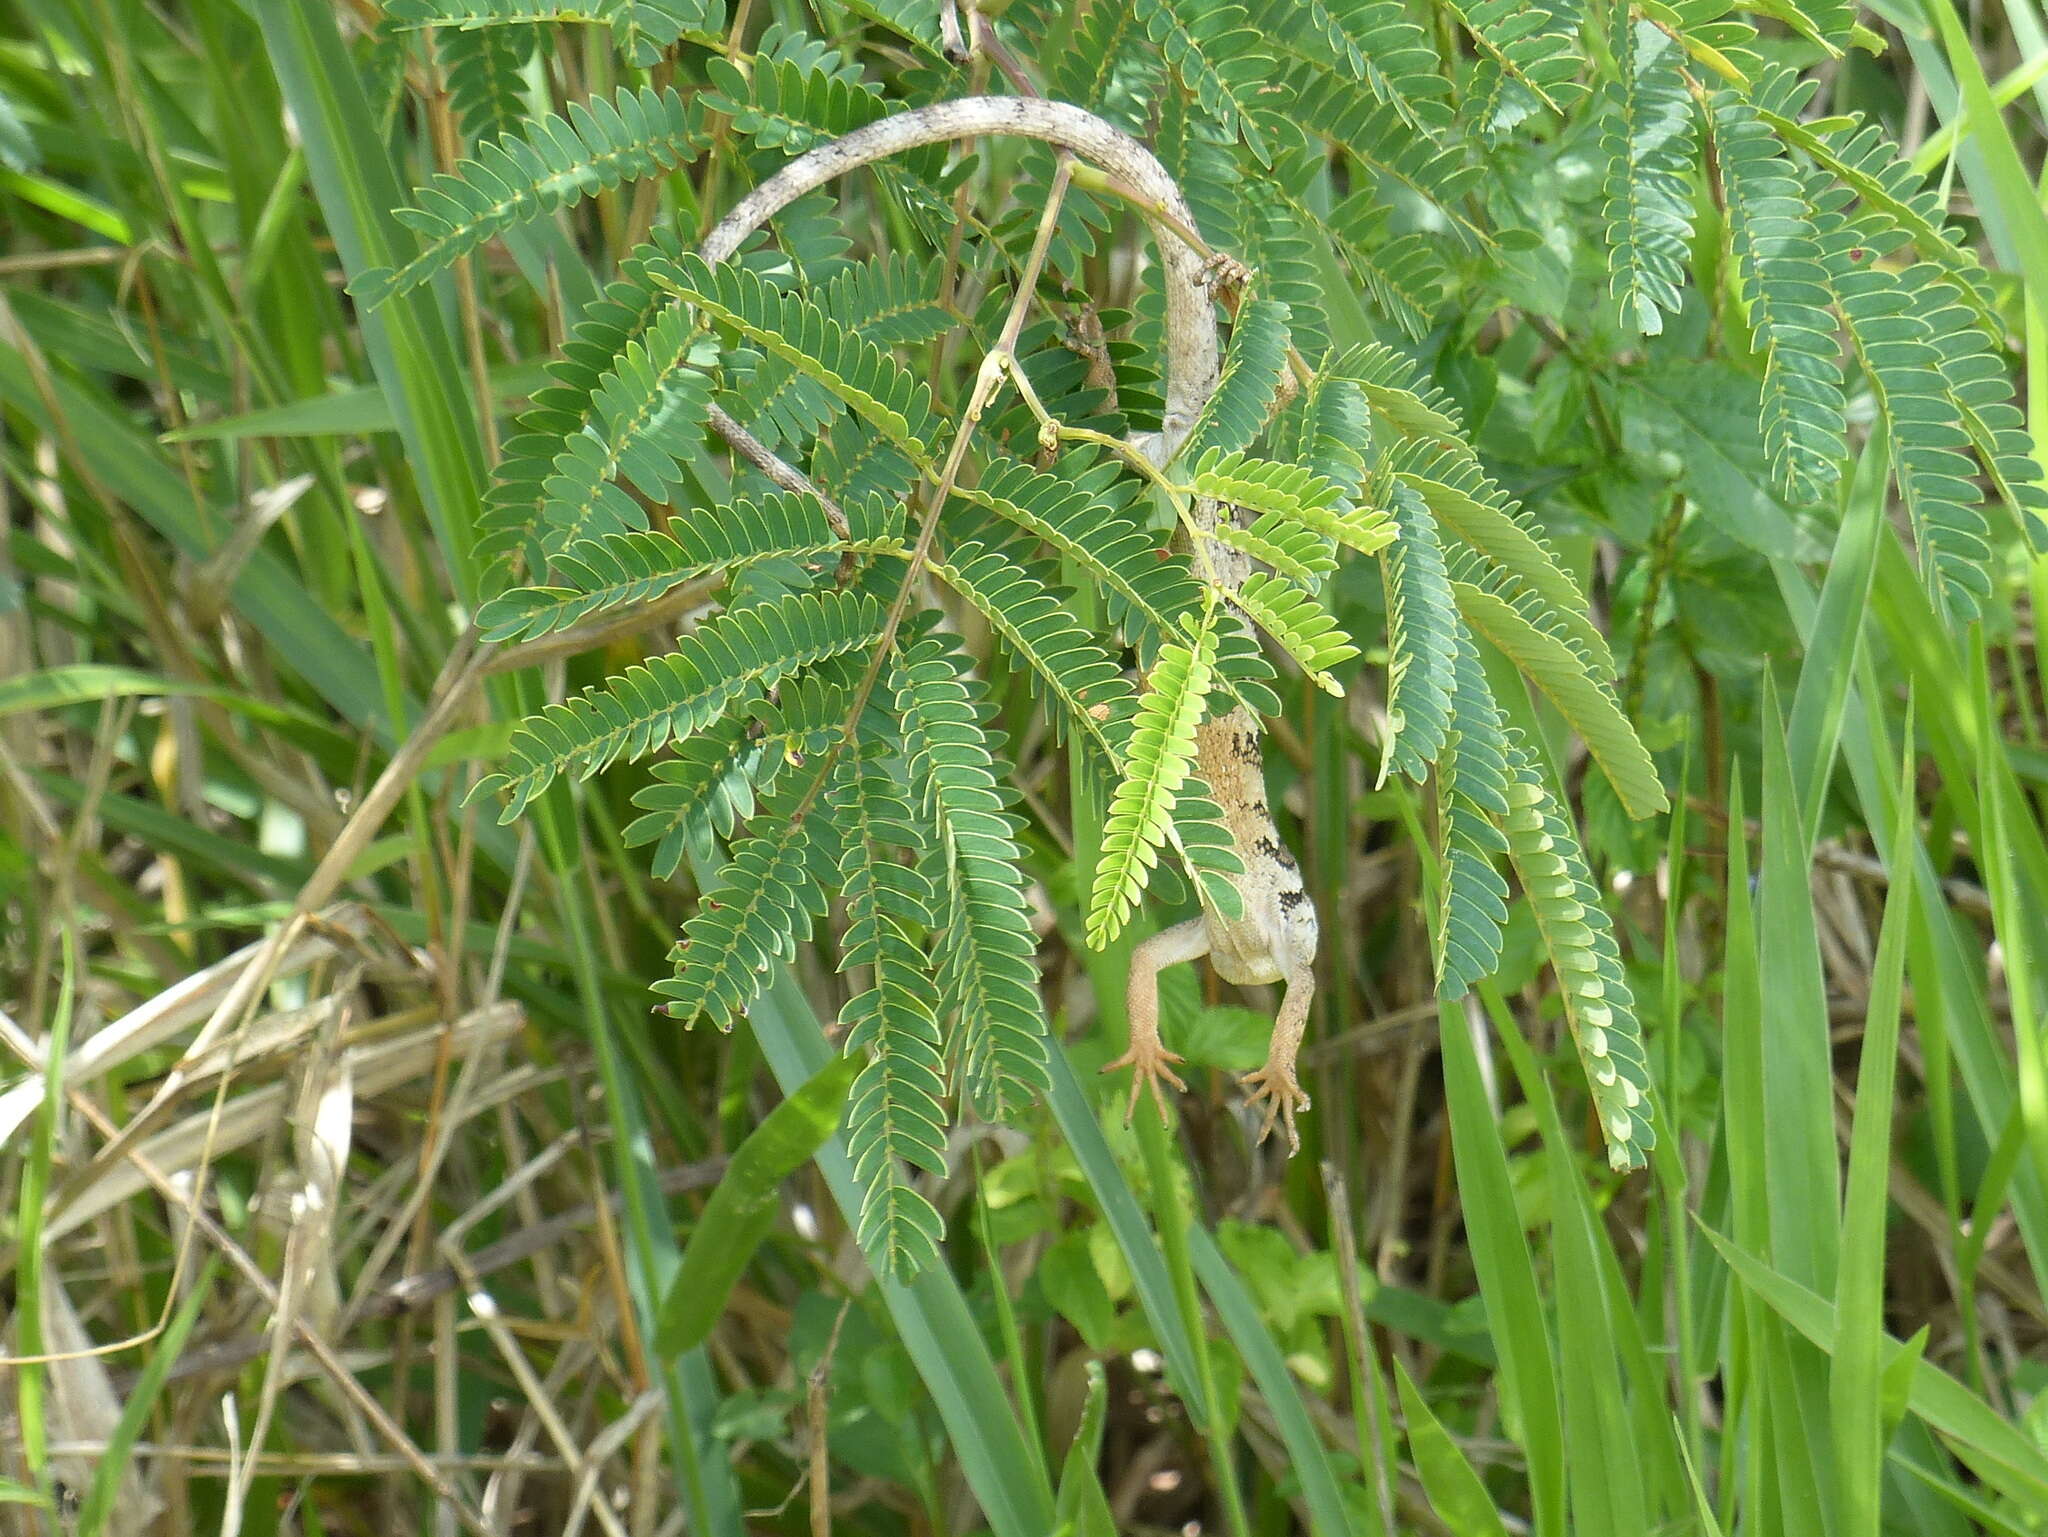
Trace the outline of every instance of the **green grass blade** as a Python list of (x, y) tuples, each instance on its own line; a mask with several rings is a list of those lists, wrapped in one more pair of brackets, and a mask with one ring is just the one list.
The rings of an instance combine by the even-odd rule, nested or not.
[[(1907, 934), (1915, 918), (1913, 863), (1901, 860), (1888, 896), (1872, 980), (1860, 1061), (1836, 1295), (1838, 1330), (1830, 1377), (1830, 1403), (1838, 1493), (1836, 1537), (1877, 1537), (1880, 1526), (1884, 1451), (1880, 1415), (1883, 1350), (1885, 1239), (1896, 1067)], [(1892, 841), (1895, 851), (1916, 846), (1910, 759), (1899, 775), (1899, 813)]]

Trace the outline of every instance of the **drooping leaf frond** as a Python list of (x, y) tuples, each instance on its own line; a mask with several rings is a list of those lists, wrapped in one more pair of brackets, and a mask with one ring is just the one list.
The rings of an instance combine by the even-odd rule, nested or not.
[(1613, 35), (1620, 98), (1609, 124), (1606, 142), (1609, 162), (1605, 185), (1611, 292), (1620, 308), (1623, 325), (1645, 336), (1662, 334), (1664, 313), (1676, 313), (1692, 226), (1692, 195), (1687, 179), (1693, 155), (1693, 106), (1683, 78), (1678, 44), (1654, 22), (1634, 20), (1625, 6), (1618, 9)]
[(1318, 375), (1289, 412), (1285, 456), (1305, 466), (1336, 487), (1344, 501), (1355, 504), (1363, 488), (1372, 432), (1371, 413), (1363, 391), (1355, 381), (1326, 372)]
[(1437, 937), (1436, 971), (1439, 997), (1455, 1000), (1499, 968), (1509, 891), (1494, 862), (1509, 846), (1497, 823), (1510, 814), (1506, 735), (1474, 644), (1454, 615), (1454, 658), (1449, 729), (1437, 763), (1436, 792), (1442, 843), (1442, 888)]
[[(1818, 82), (1803, 79), (1780, 64), (1765, 70), (1752, 95), (1761, 119), (1771, 131), (1853, 192), (1876, 227), (1912, 242), (1919, 255), (1940, 265), (1957, 282), (1961, 295), (1987, 333), (1997, 337), (2001, 328), (1983, 292), (1983, 270), (1975, 254), (1962, 245), (1960, 233), (1945, 222), (1943, 195), (1920, 175), (1883, 130), (1855, 113), (1811, 125), (1799, 119)], [(1896, 242), (1888, 239), (1874, 242), (1889, 250)]]
[(1891, 433), (1892, 476), (1909, 519), (1927, 583), (1943, 606), (1966, 619), (1974, 616), (1991, 590), (1989, 531), (1969, 454), (1971, 442), (1949, 390), (1927, 305), (1915, 298), (1934, 284), (1955, 291), (1926, 263), (1903, 275), (1867, 258), (1885, 247), (1889, 235), (1868, 218), (1850, 221), (1841, 209), (1847, 194), (1833, 190), (1816, 198), (1818, 239), (1831, 288), (1846, 318), (1852, 348), (1879, 403)]
[(1541, 109), (1561, 113), (1585, 94), (1577, 78), (1581, 68), (1576, 19), (1570, 6), (1558, 8), (1528, 0), (1483, 0), (1465, 5), (1452, 0), (1446, 8), (1472, 38), (1478, 57), (1470, 92), (1473, 107), (1486, 134), (1501, 135)]
[(1266, 513), (1246, 527), (1225, 519), (1207, 537), (1270, 567), (1293, 583), (1312, 593), (1319, 590), (1325, 578), (1336, 568), (1330, 542), (1313, 531), (1276, 513)]
[(1988, 479), (2038, 553), (2048, 546), (2048, 486), (2043, 483), (2043, 464), (2016, 404), (2011, 372), (1969, 312), (1956, 285), (1944, 271), (1924, 262), (1900, 274), (1928, 324), (1950, 400), (1957, 408)]
[(1204, 714), (1214, 666), (1216, 632), (1210, 616), (1186, 640), (1164, 644), (1140, 699), (1126, 748), (1126, 770), (1114, 793), (1100, 839), (1086, 923), (1088, 944), (1100, 950), (1123, 929), (1145, 888), (1171, 825), (1174, 806), (1193, 764), (1197, 728)]
[(1759, 351), (1765, 356), (1762, 425), (1765, 445), (1778, 484), (1798, 503), (1819, 500), (1836, 482), (1844, 449), (1844, 406), (1836, 323), (1829, 311), (1827, 277), (1797, 174), (1754, 109), (1733, 92), (1723, 91), (1713, 99), (1713, 124), (1731, 247)]
[(707, 1015), (719, 1029), (727, 1029), (767, 986), (776, 963), (795, 960), (796, 945), (809, 937), (812, 919), (827, 910), (828, 879), (835, 853), (830, 824), (820, 818), (776, 819), (764, 832), (744, 839), (683, 928), (683, 936), (670, 953), (676, 975), (655, 983), (654, 991), (670, 999), (666, 1012), (687, 1025)]
[(1611, 1163), (1618, 1171), (1642, 1167), (1656, 1139), (1648, 1099), (1649, 1081), (1642, 1037), (1611, 926), (1569, 821), (1558, 806), (1526, 750), (1509, 731), (1507, 799), (1511, 810), (1498, 820), (1559, 981), (1567, 1019), (1586, 1074)]
[(464, 136), (471, 142), (502, 138), (517, 131), (528, 117), (522, 68), (535, 49), (535, 34), (531, 25), (483, 28), (444, 28), (437, 33), (433, 47), (453, 109)]
[(496, 235), (539, 219), (571, 203), (633, 179), (673, 168), (701, 141), (702, 109), (671, 89), (660, 93), (644, 88), (569, 106), (566, 116), (546, 115), (517, 138), (488, 143), (469, 161), (418, 190), (420, 207), (397, 210), (397, 217), (419, 235), (419, 252), (397, 269), (374, 269), (360, 274), (350, 288), (362, 304), (374, 305), (419, 286)]
[(706, 317), (737, 330), (746, 339), (833, 393), (918, 465), (930, 462), (940, 425), (928, 386), (873, 342), (852, 333), (803, 296), (774, 288), (756, 273), (729, 264), (714, 268), (691, 254), (657, 276)]
[(1393, 233), (1393, 209), (1371, 189), (1362, 189), (1342, 199), (1319, 221), (1349, 270), (1386, 316), (1411, 338), (1419, 340), (1428, 333), (1443, 302), (1449, 273), (1437, 236), (1418, 230)]
[(980, 687), (966, 680), (967, 660), (936, 636), (914, 643), (894, 660), (893, 689), (917, 804), (933, 829), (928, 841), (941, 922), (936, 949), (941, 994), (954, 1021), (952, 1048), (960, 1067), (957, 1081), (968, 1100), (992, 1118), (1012, 1114), (1047, 1088), (1047, 1047), (1034, 957), (1038, 946), (1030, 924), (1014, 821), (998, 782), (999, 764), (985, 727)]
[(1293, 176), (1293, 166), (1310, 164), (1304, 156), (1289, 154), (1272, 176), (1251, 179), (1242, 185), (1238, 201), (1239, 217), (1232, 233), (1237, 254), (1256, 274), (1256, 291), (1263, 297), (1287, 305), (1291, 343), (1310, 360), (1320, 358), (1328, 346), (1328, 319), (1325, 310), (1325, 281), (1314, 244), (1315, 218), (1282, 178)]
[(1088, 492), (1070, 483), (1068, 477), (1046, 474), (1016, 460), (994, 458), (975, 485), (955, 490), (960, 500), (977, 505), (1038, 538), (1081, 567), (1154, 636), (1176, 634), (1179, 617), (1198, 608), (1201, 592), (1182, 556), (1164, 558), (1157, 542), (1122, 515), (1105, 515)]
[(1358, 386), (1376, 416), (1403, 435), (1446, 444), (1463, 443), (1462, 420), (1456, 406), (1439, 388), (1423, 379), (1413, 361), (1377, 342), (1348, 349), (1328, 366), (1330, 376)]
[(1197, 879), (1204, 902), (1225, 917), (1235, 919), (1242, 916), (1242, 896), (1232, 877), (1243, 874), (1244, 868), (1222, 810), (1204, 781), (1191, 773), (1184, 782), (1173, 807), (1171, 839), (1188, 871)]
[(1541, 602), (1466, 556), (1452, 563), (1453, 590), (1461, 615), (1531, 678), (1578, 732), (1630, 816), (1645, 817), (1666, 810), (1669, 803), (1653, 762), (1609, 686)]
[(1230, 597), (1231, 602), (1250, 618), (1257, 628), (1278, 643), (1318, 687), (1336, 697), (1345, 692), (1330, 670), (1360, 653), (1338, 621), (1314, 596), (1285, 577), (1274, 572), (1254, 571)]
[(843, 541), (830, 527), (822, 504), (807, 494), (773, 493), (757, 501), (738, 499), (718, 509), (715, 516), (679, 516), (666, 531), (625, 532), (577, 541), (556, 558), (550, 585), (516, 589), (484, 604), (476, 617), (485, 639), (495, 642), (531, 639), (561, 630), (601, 610), (657, 599), (681, 584), (715, 572), (729, 573), (757, 561), (780, 558), (807, 561), (848, 554), (908, 554), (900, 504), (877, 499), (848, 505), (849, 534)]
[(766, 688), (805, 667), (877, 641), (883, 625), (881, 605), (870, 595), (838, 590), (791, 595), (713, 618), (681, 638), (675, 651), (618, 674), (608, 682), (529, 717), (515, 730), (499, 772), (479, 783), (476, 795), (510, 794), (503, 820), (510, 821), (561, 772), (587, 777), (620, 758), (636, 758), (704, 728), (750, 688)]
[(849, 1097), (848, 1154), (866, 1192), (858, 1223), (859, 1241), (879, 1272), (904, 1280), (937, 1259), (943, 1223), (929, 1201), (911, 1183), (904, 1166), (945, 1174), (945, 1067), (930, 968), (918, 937), (935, 923), (933, 886), (917, 861), (925, 852), (924, 838), (902, 789), (877, 757), (851, 765), (831, 797), (831, 811), (844, 845), (839, 878), (847, 922), (840, 968), (870, 967), (870, 985), (850, 999), (842, 1014), (847, 1054), (868, 1054)]
[(1434, 521), (1416, 490), (1397, 481), (1390, 494), (1398, 536), (1382, 553), (1381, 566), (1386, 591), (1388, 648), (1387, 743), (1380, 773), (1381, 784), (1392, 769), (1420, 785), (1438, 758), (1452, 725), (1453, 696), (1460, 624)]

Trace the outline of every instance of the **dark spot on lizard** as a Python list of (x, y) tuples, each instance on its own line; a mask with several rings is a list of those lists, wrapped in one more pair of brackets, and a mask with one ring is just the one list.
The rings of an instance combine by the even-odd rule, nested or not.
[(1278, 893), (1278, 900), (1282, 908), (1290, 912), (1299, 907), (1307, 901), (1307, 894), (1299, 888)]

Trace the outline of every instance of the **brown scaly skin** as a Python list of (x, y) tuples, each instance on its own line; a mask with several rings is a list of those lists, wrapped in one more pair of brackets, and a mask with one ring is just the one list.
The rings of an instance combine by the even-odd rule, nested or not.
[[(1167, 464), (1185, 441), (1217, 386), (1221, 358), (1213, 293), (1221, 289), (1226, 303), (1249, 276), (1239, 264), (1198, 250), (1174, 231), (1196, 229), (1195, 218), (1170, 174), (1142, 143), (1079, 107), (1028, 97), (978, 97), (940, 103), (873, 123), (793, 161), (742, 200), (701, 247), (707, 261), (724, 261), (749, 235), (795, 198), (843, 173), (924, 144), (988, 135), (1016, 135), (1052, 143), (1107, 172), (1149, 210), (1155, 224), (1167, 309), (1167, 397), (1161, 432), (1132, 445), (1159, 465)], [(1130, 1049), (1109, 1068), (1133, 1068), (1132, 1107), (1147, 1087), (1165, 1115), (1164, 1085), (1184, 1087), (1158, 1034), (1157, 975), (1164, 967), (1207, 956), (1220, 976), (1238, 985), (1286, 984), (1265, 1066), (1243, 1078), (1252, 1104), (1263, 1111), (1262, 1139), (1279, 1122), (1298, 1151), (1294, 1116), (1309, 1106), (1294, 1071), (1313, 993), (1318, 924), (1297, 864), (1281, 839), (1267, 802), (1258, 721), (1242, 707), (1204, 723), (1197, 733), (1197, 768), (1222, 809), (1245, 872), (1229, 878), (1241, 900), (1242, 916), (1230, 919), (1212, 910), (1143, 941), (1133, 954), (1128, 994)], [(1206, 539), (1201, 557), (1226, 595), (1238, 589), (1251, 571), (1248, 557)], [(1213, 502), (1196, 502), (1192, 520), (1198, 532), (1215, 528), (1223, 509)]]

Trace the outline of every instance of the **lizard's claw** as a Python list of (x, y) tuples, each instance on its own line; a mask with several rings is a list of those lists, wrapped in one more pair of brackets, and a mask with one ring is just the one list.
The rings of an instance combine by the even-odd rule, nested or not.
[(1158, 1107), (1162, 1124), (1169, 1122), (1168, 1106), (1160, 1080), (1171, 1084), (1177, 1092), (1185, 1092), (1186, 1084), (1167, 1064), (1184, 1062), (1184, 1058), (1155, 1042), (1149, 1045), (1134, 1045), (1121, 1056), (1105, 1065), (1101, 1071), (1106, 1074), (1128, 1067), (1133, 1068), (1133, 1079), (1125, 1119), (1126, 1127), (1132, 1121), (1141, 1092), (1148, 1086)]
[(1271, 1136), (1277, 1119), (1284, 1125), (1289, 1145), (1289, 1157), (1299, 1152), (1300, 1144), (1295, 1119), (1297, 1111), (1307, 1111), (1310, 1107), (1309, 1097), (1300, 1087), (1290, 1066), (1269, 1065), (1245, 1075), (1240, 1081), (1248, 1092), (1247, 1106), (1262, 1108), (1262, 1123), (1258, 1140), (1262, 1143)]

